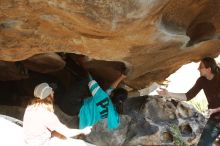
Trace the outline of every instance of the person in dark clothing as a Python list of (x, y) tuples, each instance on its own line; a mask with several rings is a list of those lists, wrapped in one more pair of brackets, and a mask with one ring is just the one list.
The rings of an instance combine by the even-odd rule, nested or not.
[(208, 110), (209, 118), (204, 128), (199, 141), (198, 146), (211, 146), (212, 144), (215, 140), (220, 134), (220, 69), (218, 65), (214, 59), (210, 57), (206, 57), (202, 59), (198, 68), (199, 72), (200, 72), (200, 76), (197, 80), (194, 86), (186, 93), (175, 93), (169, 92), (165, 89), (161, 89), (160, 91), (157, 91), (160, 96), (168, 97), (173, 98), (180, 101), (186, 101), (190, 100), (198, 94), (201, 89), (203, 89), (207, 99), (208, 103)]
[(125, 88), (117, 87), (119, 88), (116, 88), (111, 92), (110, 97), (112, 101), (115, 106), (116, 110), (119, 114), (123, 114), (123, 104), (127, 98), (128, 94), (127, 90), (123, 89)]

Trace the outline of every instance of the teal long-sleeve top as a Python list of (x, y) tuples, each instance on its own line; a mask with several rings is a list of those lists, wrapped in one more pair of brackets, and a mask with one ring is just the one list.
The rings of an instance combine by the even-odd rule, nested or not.
[(88, 84), (90, 92), (91, 92), (92, 96), (88, 98), (84, 99), (83, 104), (80, 110), (79, 115), (79, 119), (80, 119), (79, 123), (79, 127), (80, 129), (84, 128), (88, 126), (92, 126), (98, 122), (100, 120), (107, 118), (107, 124), (108, 129), (113, 129), (118, 128), (118, 127), (120, 123), (120, 119), (119, 115), (116, 110), (109, 96), (112, 90), (112, 88), (111, 87), (105, 91), (103, 91), (103, 90), (95, 80), (94, 81), (90, 75), (90, 80)]

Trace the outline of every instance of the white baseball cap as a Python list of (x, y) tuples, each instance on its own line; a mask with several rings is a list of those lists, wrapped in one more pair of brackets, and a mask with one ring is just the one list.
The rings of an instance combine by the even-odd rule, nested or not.
[(38, 85), (37, 85), (34, 90), (34, 96), (41, 99), (45, 99), (47, 97), (51, 94), (52, 94), (53, 90), (48, 84), (49, 83), (42, 83)]

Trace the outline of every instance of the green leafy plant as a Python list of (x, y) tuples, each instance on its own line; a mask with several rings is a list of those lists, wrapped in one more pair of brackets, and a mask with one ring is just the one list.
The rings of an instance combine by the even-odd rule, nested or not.
[(183, 140), (181, 134), (181, 133), (178, 126), (174, 124), (173, 124), (169, 126), (170, 131), (173, 135), (174, 140), (174, 144), (180, 146), (187, 146), (187, 145)]
[(201, 97), (197, 96), (199, 97), (196, 97), (193, 99), (187, 102), (188, 103), (194, 106), (195, 109), (199, 112), (203, 114), (204, 114), (207, 109), (208, 109), (207, 105), (208, 105), (206, 98), (199, 96)]

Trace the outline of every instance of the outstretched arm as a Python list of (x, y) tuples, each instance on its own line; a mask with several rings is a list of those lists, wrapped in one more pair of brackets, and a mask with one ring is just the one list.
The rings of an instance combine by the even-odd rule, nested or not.
[(220, 112), (220, 107), (213, 109), (208, 109), (208, 116), (210, 116), (215, 113)]
[(122, 74), (110, 85), (114, 90), (117, 86), (118, 86), (120, 82), (126, 78), (126, 75)]
[[(58, 118), (54, 113), (48, 112), (46, 113), (45, 113), (48, 118), (45, 124), (45, 126), (51, 131), (55, 133), (52, 133), (52, 136), (57, 136), (62, 139), (65, 139), (67, 137), (73, 137), (81, 134), (85, 134), (86, 135), (90, 133), (92, 127), (87, 127), (83, 129), (71, 129), (69, 128), (65, 125), (60, 122)], [(57, 132), (54, 132), (55, 131)]]
[(187, 99), (186, 94), (184, 93), (175, 93), (169, 92), (165, 89), (161, 89), (160, 91), (157, 91), (158, 95), (163, 96), (165, 97), (174, 99), (180, 101), (186, 101)]

